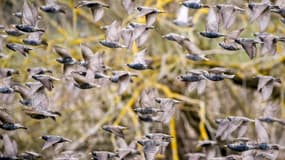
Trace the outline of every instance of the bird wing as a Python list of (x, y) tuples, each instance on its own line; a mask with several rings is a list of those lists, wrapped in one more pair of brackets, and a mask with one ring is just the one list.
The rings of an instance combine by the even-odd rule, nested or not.
[(48, 148), (49, 148), (59, 142), (59, 138), (51, 138), (47, 140), (46, 140), (42, 148), (42, 151)]
[[(143, 149), (144, 149), (144, 153), (146, 160), (155, 160), (155, 156), (159, 150), (159, 145), (157, 145), (154, 143), (147, 143), (149, 144), (145, 145)], [(153, 142), (155, 141), (150, 141)]]
[(223, 23), (223, 25), (225, 29), (229, 29), (235, 21), (236, 17), (234, 6), (230, 5), (225, 5), (227, 6), (221, 6), (221, 10), (220, 8), (219, 13), (221, 19)]
[(11, 140), (7, 134), (3, 134), (2, 137), (3, 137), (4, 151), (4, 155), (8, 157), (15, 157), (17, 154), (17, 146), (16, 142)]
[(201, 51), (198, 47), (198, 46), (194, 44), (191, 40), (187, 38), (187, 39), (182, 40), (182, 41), (180, 45), (184, 48), (190, 53), (195, 53), (196, 54), (201, 53)]
[(250, 22), (252, 22), (256, 20), (258, 18), (267, 10), (269, 10), (269, 5), (266, 3), (261, 3), (257, 4), (257, 2), (254, 7), (250, 8), (249, 9)]
[(201, 80), (197, 82), (197, 91), (198, 95), (200, 95), (205, 91), (206, 87), (206, 80)]
[(218, 32), (219, 30), (218, 21), (218, 17), (216, 13), (214, 8), (212, 6), (209, 10), (207, 18), (206, 31), (209, 32)]
[(261, 91), (261, 89), (269, 83), (272, 79), (272, 77), (270, 76), (258, 76), (258, 82), (257, 91)]
[(261, 120), (256, 119), (255, 122), (255, 129), (257, 136), (257, 141), (260, 143), (268, 143), (269, 141), (269, 136), (265, 128), (260, 121)]
[(225, 36), (225, 40), (223, 41), (227, 42), (230, 42), (238, 38), (240, 34), (244, 31), (244, 28), (240, 28), (242, 29), (235, 30), (231, 32)]
[(175, 112), (175, 108), (174, 104), (175, 105), (172, 100), (173, 99), (164, 99), (166, 100), (162, 100), (160, 104), (160, 106), (163, 111), (160, 116), (161, 121), (166, 124), (168, 124), (171, 118)]
[[(125, 46), (130, 49), (132, 46), (133, 40), (133, 36), (134, 30), (130, 29), (125, 29), (121, 31), (121, 37), (123, 41)], [(0, 50), (1, 52), (1, 48)]]
[(153, 25), (155, 23), (158, 13), (150, 13), (152, 14), (147, 14), (146, 17), (146, 26), (149, 27)]
[(262, 100), (264, 100), (264, 101), (269, 99), (273, 91), (274, 85), (274, 81), (272, 80), (273, 81), (269, 81), (261, 90)]
[(256, 56), (257, 49), (255, 44), (254, 43), (250, 43), (246, 42), (241, 44), (243, 45), (242, 46), (245, 51), (251, 60), (252, 59)]
[(177, 14), (176, 15), (176, 20), (182, 22), (188, 22), (189, 14), (189, 8), (188, 8), (183, 5), (181, 5), (181, 6), (178, 10)]
[(65, 58), (72, 58), (68, 50), (65, 48), (58, 46), (54, 46), (55, 51), (60, 57)]
[(111, 25), (110, 24), (106, 31), (106, 40), (108, 41), (115, 42), (119, 42), (121, 35), (121, 24), (117, 21), (115, 21), (117, 20), (113, 21)]
[(81, 51), (81, 53), (84, 60), (85, 61), (88, 63), (90, 63), (91, 58), (95, 55), (94, 54), (92, 50), (90, 48), (83, 44), (80, 45)]
[(281, 108), (279, 102), (269, 102), (267, 106), (264, 108), (263, 112), (263, 116), (266, 117), (279, 117)]
[(38, 90), (33, 93), (32, 98), (32, 107), (36, 109), (37, 110), (41, 111), (45, 111), (48, 110), (49, 104), (49, 99), (45, 91), (44, 87), (40, 87)]
[(129, 15), (133, 13), (135, 10), (135, 0), (123, 0), (121, 1), (122, 5), (126, 11), (127, 11)]
[(138, 17), (145, 16), (150, 13), (154, 11), (154, 9), (149, 7), (140, 7), (141, 9), (139, 12), (139, 13)]
[(140, 106), (141, 107), (154, 107), (156, 105), (155, 100), (156, 97), (158, 97), (158, 91), (156, 89), (152, 88), (148, 89), (142, 91), (144, 92), (142, 92), (139, 100)]
[(94, 23), (98, 22), (103, 16), (104, 14), (104, 8), (102, 7), (92, 7), (91, 10), (93, 18)]
[(36, 8), (31, 6), (27, 1), (28, 0), (24, 0), (23, 8), (22, 15), (23, 13), (22, 19), (22, 23), (25, 24), (31, 25), (34, 26), (36, 25), (36, 21), (38, 17), (37, 9)]
[(264, 32), (269, 24), (271, 15), (271, 13), (270, 9), (265, 10), (259, 17), (258, 20), (260, 32)]
[(121, 77), (120, 75), (119, 82), (119, 94), (121, 94), (125, 92), (128, 88), (128, 86), (129, 86), (131, 82), (131, 78), (129, 74), (128, 73), (124, 73)]
[(1, 107), (0, 112), (0, 121), (3, 123), (14, 123), (14, 119), (13, 118), (8, 112), (6, 109), (2, 109)]
[(135, 63), (145, 64), (146, 63), (145, 56), (146, 56), (148, 52), (146, 48), (140, 51), (135, 55), (134, 62)]

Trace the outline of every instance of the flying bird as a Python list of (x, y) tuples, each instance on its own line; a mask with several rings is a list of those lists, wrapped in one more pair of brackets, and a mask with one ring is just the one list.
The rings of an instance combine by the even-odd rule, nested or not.
[(224, 36), (224, 34), (220, 33), (219, 32), (219, 21), (218, 16), (215, 10), (215, 8), (211, 7), (209, 10), (207, 18), (206, 28), (205, 26), (206, 31), (199, 32), (201, 33), (199, 34), (207, 38), (218, 38)]
[(257, 76), (258, 80), (257, 92), (258, 91), (261, 95), (262, 99), (263, 100), (265, 101), (269, 99), (273, 91), (275, 83), (276, 84), (281, 84), (281, 80), (278, 78), (277, 78), (270, 76)]
[(83, 1), (79, 1), (79, 3), (74, 7), (77, 8), (86, 7), (91, 9), (92, 14), (94, 23), (99, 22), (97, 21), (101, 20), (104, 15), (104, 8), (108, 8), (110, 7), (109, 5), (99, 1), (91, 1), (81, 0)]
[(44, 135), (40, 137), (45, 141), (45, 142), (42, 148), (42, 151), (54, 146), (58, 144), (68, 142), (72, 142), (72, 140), (66, 138), (61, 136), (53, 135)]
[(209, 5), (204, 4), (200, 3), (200, 0), (187, 0), (183, 2), (182, 1), (182, 5), (189, 8), (194, 9), (209, 8)]
[(146, 7), (144, 6), (139, 6), (141, 7), (137, 7), (137, 9), (139, 12), (138, 18), (139, 17), (145, 16), (146, 20), (146, 26), (148, 27), (152, 26), (155, 22), (158, 15), (158, 14), (163, 13), (165, 12), (160, 10), (159, 10), (155, 8)]
[(123, 131), (128, 129), (127, 127), (123, 126), (115, 125), (117, 126), (113, 125), (104, 125), (102, 128), (106, 131), (111, 133), (115, 135), (116, 136), (123, 138), (124, 138), (124, 134)]
[(176, 16), (176, 19), (172, 21), (174, 24), (180, 27), (192, 27), (193, 25), (192, 18), (193, 20), (193, 18), (189, 16), (189, 9), (183, 5), (178, 9)]
[(0, 108), (0, 128), (4, 130), (10, 131), (20, 129), (27, 129), (26, 127), (19, 123), (16, 123), (11, 115), (9, 114), (7, 109), (5, 108)]
[(45, 0), (46, 4), (42, 6), (40, 6), (40, 9), (45, 12), (48, 13), (61, 13), (66, 14), (66, 12), (65, 8), (57, 3), (56, 0)]
[(234, 40), (236, 41), (235, 42), (242, 46), (242, 47), (245, 51), (249, 57), (251, 59), (255, 58), (257, 54), (257, 49), (256, 44), (258, 44), (262, 43), (261, 41), (256, 39), (250, 38), (238, 38)]
[(144, 49), (142, 50), (137, 53), (136, 54), (134, 59), (132, 63), (127, 64), (128, 67), (136, 70), (140, 70), (153, 69), (153, 67), (151, 65), (153, 61), (149, 59), (146, 59), (146, 56), (148, 53), (147, 49)]

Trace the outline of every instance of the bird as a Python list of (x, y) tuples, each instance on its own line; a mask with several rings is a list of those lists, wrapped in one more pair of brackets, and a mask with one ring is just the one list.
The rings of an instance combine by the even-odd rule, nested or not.
[(130, 141), (132, 142), (128, 145), (125, 140), (121, 138), (117, 138), (116, 141), (116, 145), (117, 143), (118, 148), (116, 152), (118, 153), (118, 157), (121, 159), (136, 159), (134, 158), (139, 157), (140, 153), (138, 149), (137, 151), (136, 143), (137, 144), (136, 140)]
[(277, 42), (285, 42), (285, 37), (281, 37), (277, 36), (264, 32), (260, 33), (254, 33), (254, 37), (255, 36), (262, 42), (261, 45), (261, 49), (260, 53), (262, 57), (263, 56), (267, 54), (271, 55), (275, 55), (276, 53), (277, 46)]
[(158, 15), (158, 14), (163, 13), (164, 13), (164, 11), (158, 10), (159, 9), (144, 6), (141, 6), (137, 7), (137, 9), (139, 13), (138, 17), (140, 17), (145, 16), (146, 22), (146, 26), (148, 27), (152, 26), (155, 22)]
[(187, 53), (196, 54), (200, 54), (201, 52), (201, 51), (189, 38), (179, 34), (175, 33), (169, 33), (164, 35), (161, 37), (170, 41), (173, 41), (177, 43), (183, 47), (181, 48), (183, 48), (189, 52)]
[(249, 57), (251, 59), (255, 58), (257, 53), (256, 43), (257, 44), (261, 44), (262, 42), (256, 39), (250, 38), (239, 38), (235, 39), (235, 42), (242, 46), (242, 47), (245, 51)]
[(3, 78), (8, 78), (13, 76), (14, 75), (20, 74), (19, 73), (19, 71), (15, 69), (11, 68), (0, 68), (0, 76), (1, 80)]
[(111, 152), (107, 151), (93, 151), (91, 152), (92, 156), (92, 159), (95, 160), (106, 160), (111, 159), (117, 157), (119, 157), (118, 153)]
[(155, 97), (155, 100), (158, 104), (159, 102), (160, 107), (163, 111), (164, 112), (160, 112), (160, 118), (161, 122), (165, 123), (163, 124), (167, 124), (171, 121), (170, 120), (174, 114), (176, 109), (175, 106), (176, 105), (181, 102), (178, 100), (173, 99), (169, 98), (161, 98), (157, 97), (156, 99)]
[[(129, 44), (129, 49), (134, 41), (135, 41), (138, 48), (142, 48), (144, 44), (145, 44), (149, 37), (149, 33), (151, 29), (155, 29), (155, 27), (153, 26), (147, 26), (146, 24), (138, 23), (131, 22), (127, 27), (131, 30), (132, 30), (132, 34), (131, 37)], [(122, 34), (123, 36), (123, 31)]]
[(172, 137), (173, 139), (173, 137), (167, 134), (161, 133), (149, 133), (145, 135), (146, 138), (156, 141), (160, 142), (160, 148), (158, 153), (162, 155), (164, 155), (167, 147), (169, 144), (171, 140)]
[(191, 17), (189, 17), (189, 9), (183, 5), (178, 9), (176, 16), (176, 17), (177, 18), (172, 21), (174, 25), (175, 24), (176, 26), (183, 27), (192, 27), (193, 25), (193, 20), (192, 22), (193, 18)]
[(124, 138), (124, 134), (123, 131), (128, 129), (127, 127), (118, 125), (105, 125), (101, 127), (106, 131), (113, 134), (118, 137)]
[(267, 1), (265, 0), (265, 1), (258, 3), (256, 3), (252, 2), (248, 3), (249, 14), (250, 22), (251, 23), (257, 20), (259, 24), (259, 26), (260, 32), (264, 32), (266, 29), (270, 21), (270, 9), (272, 8), (271, 4)]
[(57, 4), (56, 0), (45, 0), (46, 4), (45, 2), (45, 5), (40, 6), (40, 9), (45, 12), (48, 13), (61, 13), (66, 14), (66, 11), (64, 7), (58, 4)]
[(104, 46), (110, 48), (125, 48), (128, 47), (120, 43), (121, 33), (122, 27), (121, 29), (121, 24), (117, 21), (116, 20), (111, 23), (111, 24), (106, 27), (106, 36), (105, 40), (100, 40), (99, 43)]
[(97, 84), (93, 82), (92, 83), (92, 79), (88, 79), (88, 77), (81, 76), (81, 75), (73, 71), (72, 74), (74, 82), (74, 86), (75, 86), (81, 89), (91, 89), (96, 87), (100, 87), (101, 86)]
[(112, 76), (104, 76), (107, 78), (113, 83), (115, 83), (119, 84), (119, 91), (118, 89), (119, 94), (123, 94), (128, 88), (130, 84), (131, 84), (133, 80), (132, 81), (132, 77), (137, 77), (138, 75), (138, 74), (126, 71), (112, 71)]
[(185, 0), (187, 1), (183, 1), (182, 4), (183, 6), (193, 9), (210, 8), (209, 7), (209, 5), (204, 4), (200, 3), (200, 0)]
[(259, 121), (267, 123), (277, 123), (281, 125), (285, 125), (285, 120), (283, 119), (278, 118), (280, 117), (280, 112), (281, 108), (279, 104), (279, 102), (268, 102), (267, 106), (264, 108), (263, 112), (263, 116), (258, 118)]
[(225, 29), (229, 29), (234, 23), (236, 19), (236, 16), (237, 12), (245, 12), (245, 9), (243, 9), (237, 6), (230, 4), (217, 4), (216, 6), (221, 23), (222, 21), (223, 26)]
[(216, 119), (216, 123), (218, 124), (218, 129), (217, 129), (215, 137), (218, 139), (223, 140), (227, 140), (233, 132), (237, 131), (238, 133), (238, 137), (243, 137), (244, 135), (247, 131), (248, 126), (249, 122), (254, 122), (254, 120), (244, 117), (237, 117), (231, 116), (224, 119)]
[(43, 33), (44, 32), (32, 32), (34, 33), (30, 33), (28, 37), (24, 39), (23, 38), (23, 43), (27, 45), (37, 46), (42, 45), (48, 45), (48, 43), (44, 40), (41, 39), (41, 37)]
[(190, 60), (197, 61), (209, 61), (209, 58), (205, 57), (208, 55), (201, 54), (189, 53), (188, 54), (187, 53), (185, 57)]
[(155, 91), (155, 88), (149, 88), (143, 90), (137, 102), (136, 103), (136, 108), (134, 109), (138, 116), (138, 117), (141, 121), (148, 122), (161, 122), (159, 113), (164, 112), (158, 105), (158, 104), (155, 99), (158, 97), (158, 93), (156, 89)]
[(146, 160), (155, 160), (155, 156), (159, 151), (161, 143), (158, 141), (150, 139), (141, 139), (136, 142), (143, 146), (143, 150), (144, 154)]
[(7, 43), (6, 46), (7, 48), (13, 51), (21, 54), (25, 57), (27, 57), (32, 49), (32, 48), (26, 46), (18, 43)]
[(235, 41), (244, 30), (244, 28), (240, 28), (242, 29), (235, 30), (224, 36), (224, 41), (219, 43), (219, 46), (226, 50), (233, 51), (241, 50), (240, 49), (240, 48), (236, 42)]
[(207, 159), (212, 158), (216, 156), (216, 148), (218, 144), (216, 141), (210, 140), (206, 140), (202, 141), (198, 141), (197, 146), (197, 147), (202, 148), (203, 152), (206, 155)]
[(11, 115), (9, 114), (7, 109), (2, 107), (0, 109), (0, 122), (1, 120), (0, 128), (4, 130), (10, 131), (20, 129), (27, 129), (26, 127), (19, 123), (16, 123)]
[(45, 142), (42, 148), (42, 151), (47, 149), (58, 144), (68, 142), (72, 142), (72, 140), (66, 138), (61, 136), (53, 135), (44, 135), (40, 137), (45, 141)]
[(220, 33), (219, 32), (219, 20), (216, 12), (214, 7), (210, 7), (212, 8), (209, 8), (209, 12), (208, 13), (206, 27), (205, 26), (206, 31), (204, 31), (200, 32), (200, 36), (201, 34), (203, 37), (210, 38), (218, 38), (224, 36), (224, 34)]
[(4, 30), (5, 32), (8, 36), (19, 37), (25, 34), (23, 33), (25, 32), (22, 32), (17, 29), (15, 24), (13, 24), (11, 25), (7, 27), (6, 26)]
[(132, 63), (127, 64), (128, 67), (132, 69), (139, 70), (153, 69), (154, 68), (150, 65), (154, 62), (152, 60), (148, 59), (146, 59), (146, 56), (148, 53), (147, 49), (144, 49), (142, 50), (137, 53), (136, 54), (134, 59)]
[(104, 15), (104, 8), (110, 8), (110, 6), (109, 5), (99, 1), (91, 1), (81, 0), (83, 1), (79, 1), (77, 5), (74, 7), (77, 8), (86, 7), (91, 9), (92, 14), (94, 23), (99, 22), (97, 21), (101, 20)]
[(39, 18), (37, 9), (36, 7), (29, 4), (27, 0), (24, 0), (22, 13), (22, 17), (21, 18), (22, 22), (21, 24), (17, 24), (16, 27), (18, 30), (29, 33), (34, 32), (44, 32), (46, 31), (42, 28), (39, 28), (38, 25)]
[(40, 75), (33, 75), (32, 78), (41, 83), (42, 83), (42, 85), (50, 91), (54, 88), (54, 84), (53, 86), (54, 81), (59, 81), (60, 79), (54, 77), (49, 75), (45, 75), (44, 74)]
[(215, 67), (213, 68), (212, 68), (207, 71), (201, 71), (204, 77), (205, 76), (208, 80), (215, 81), (220, 81), (226, 79), (224, 78), (231, 79), (235, 77), (236, 76), (232, 74), (228, 74), (226, 73), (231, 71), (225, 68), (219, 67)]
[(205, 91), (206, 85), (206, 78), (202, 73), (202, 71), (196, 70), (191, 70), (184, 74), (180, 75), (175, 78), (177, 79), (185, 83), (186, 83), (187, 87), (189, 92), (193, 92), (196, 88), (198, 94), (200, 95), (201, 94)]
[(281, 80), (278, 78), (277, 78), (270, 76), (262, 76), (260, 75), (256, 77), (258, 79), (258, 83), (257, 90), (261, 95), (262, 100), (266, 101), (267, 100), (269, 99), (273, 91), (275, 83), (276, 84), (281, 84)]

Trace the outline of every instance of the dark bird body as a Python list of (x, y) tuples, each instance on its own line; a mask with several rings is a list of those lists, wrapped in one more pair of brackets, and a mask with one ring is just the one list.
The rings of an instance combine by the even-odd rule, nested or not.
[(56, 0), (46, 0), (46, 4), (42, 6), (40, 6), (40, 9), (45, 12), (48, 13), (63, 13), (65, 14), (66, 12), (64, 8), (60, 5), (59, 6), (56, 2)]
[(75, 7), (75, 8), (86, 7), (91, 9), (92, 14), (94, 22), (97, 22), (103, 17), (104, 13), (104, 8), (109, 8), (110, 6), (102, 2), (96, 1), (91, 1), (81, 0), (83, 1), (79, 1), (79, 2)]
[(188, 0), (183, 2), (182, 1), (182, 5), (184, 5), (186, 7), (193, 9), (208, 8), (209, 8), (209, 6), (204, 4), (202, 4), (201, 5), (200, 0)]
[(4, 130), (10, 131), (20, 129), (28, 129), (22, 125), (18, 123), (15, 123), (13, 119), (6, 109), (5, 108), (1, 108), (0, 111), (0, 122), (1, 120), (0, 128), (2, 128)]
[(26, 57), (32, 49), (28, 47), (21, 44), (15, 43), (7, 43), (6, 45), (8, 49), (13, 50), (11, 51), (17, 52), (21, 54)]
[(119, 157), (118, 153), (111, 152), (105, 151), (92, 151), (92, 159), (95, 160), (107, 160), (112, 159), (116, 157)]
[(9, 94), (14, 93), (14, 89), (10, 87), (0, 87), (0, 93), (5, 94)]
[(119, 126), (109, 125), (104, 125), (102, 128), (106, 131), (115, 135), (116, 136), (123, 138), (124, 138), (124, 134), (123, 131), (127, 129), (127, 127), (121, 126), (117, 125)]
[(261, 43), (263, 43), (255, 39), (247, 38), (239, 38), (234, 41), (239, 44), (240, 44), (245, 51), (249, 57), (251, 59), (255, 58), (257, 54), (257, 51), (256, 44)]
[(56, 145), (57, 144), (67, 142), (72, 142), (71, 140), (61, 136), (51, 135), (43, 135), (45, 136), (41, 136), (41, 137), (45, 142), (42, 148), (42, 150), (44, 150), (51, 147)]
[(253, 146), (251, 146), (246, 143), (242, 142), (243, 143), (239, 143), (227, 144), (227, 147), (232, 150), (237, 152), (241, 152), (248, 151), (248, 150), (255, 149), (255, 147)]

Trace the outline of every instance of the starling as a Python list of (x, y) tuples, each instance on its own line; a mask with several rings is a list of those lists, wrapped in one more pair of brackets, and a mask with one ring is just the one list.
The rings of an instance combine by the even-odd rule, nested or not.
[(42, 151), (56, 145), (60, 143), (68, 142), (72, 142), (72, 140), (66, 138), (61, 136), (51, 135), (43, 135), (45, 136), (41, 136), (41, 137), (45, 142), (42, 148)]
[(21, 85), (14, 85), (11, 87), (15, 92), (19, 93), (22, 99), (21, 98), (20, 103), (23, 105), (30, 106), (32, 105), (32, 101), (31, 97), (32, 93), (31, 94), (30, 90), (25, 87)]
[(54, 112), (46, 110), (41, 109), (34, 107), (32, 108), (23, 109), (24, 112), (32, 118), (35, 119), (40, 119), (38, 120), (49, 118), (54, 119), (52, 120), (56, 121), (56, 119), (59, 115), (60, 116), (62, 115), (58, 112)]
[(19, 123), (15, 123), (14, 119), (12, 117), (8, 112), (7, 109), (4, 108), (0, 108), (0, 122), (1, 120), (0, 128), (2, 128), (4, 130), (10, 131), (20, 129), (27, 129), (27, 128), (23, 126), (23, 125)]
[(255, 3), (248, 3), (249, 13), (250, 21), (251, 23), (257, 20), (258, 20), (260, 31), (260, 32), (264, 32), (266, 29), (270, 21), (270, 12), (271, 4), (266, 1), (265, 2)]
[(135, 12), (135, 7), (136, 3), (135, 5), (135, 0), (121, 0), (122, 5), (125, 10), (126, 10), (129, 15), (130, 15)]
[(262, 42), (261, 45), (261, 56), (264, 56), (265, 54), (274, 55), (276, 54), (277, 43), (278, 41), (285, 42), (285, 37), (281, 37), (270, 34), (263, 32), (261, 33), (254, 33), (254, 36), (258, 37), (261, 42)]
[(27, 45), (37, 46), (42, 45), (48, 45), (48, 43), (44, 40), (41, 39), (41, 37), (43, 33), (44, 32), (34, 32), (29, 34), (28, 38), (23, 39), (23, 43)]
[(136, 144), (137, 144), (136, 140), (134, 140), (128, 145), (124, 139), (120, 138), (118, 138), (116, 142), (118, 146), (117, 152), (120, 159), (135, 159), (135, 157), (137, 157), (140, 153), (137, 149)]
[(127, 47), (123, 45), (119, 42), (121, 37), (121, 29), (122, 31), (121, 24), (119, 22), (115, 21), (113, 21), (110, 25), (106, 27), (106, 39), (104, 40), (99, 41), (99, 43), (109, 48), (125, 48)]
[(29, 53), (32, 48), (30, 48), (21, 44), (15, 43), (7, 43), (6, 46), (7, 48), (15, 52), (17, 52), (21, 54), (26, 57)]
[(118, 153), (116, 153), (105, 151), (92, 151), (92, 159), (95, 160), (108, 160), (119, 156)]
[(216, 7), (218, 9), (218, 13), (219, 17), (220, 18), (224, 28), (227, 29), (229, 29), (234, 23), (236, 19), (236, 13), (239, 12), (245, 12), (245, 10), (241, 8), (240, 8), (237, 6), (230, 4), (217, 4)]
[(177, 76), (176, 78), (181, 81), (186, 83), (187, 87), (189, 92), (194, 92), (192, 91), (197, 90), (197, 92), (199, 95), (203, 93), (205, 91), (206, 85), (206, 79), (203, 75), (201, 71), (197, 70), (191, 70), (185, 74)]
[(182, 46), (182, 47), (188, 51), (188, 53), (194, 54), (198, 54), (201, 53), (201, 50), (188, 38), (182, 35), (181, 35), (174, 33), (168, 33), (170, 34), (163, 35), (162, 38), (164, 38), (168, 40), (173, 41), (177, 43)]
[(200, 3), (200, 0), (187, 0), (183, 2), (182, 1), (182, 5), (189, 8), (193, 9), (208, 8), (209, 8), (209, 6), (205, 4)]
[(78, 63), (77, 60), (74, 59), (71, 55), (67, 49), (59, 46), (54, 46), (54, 49), (56, 53), (61, 57), (59, 58), (57, 58), (56, 61), (62, 64), (63, 64), (63, 70), (65, 76), (70, 75), (73, 70), (77, 70), (76, 68)]
[(149, 133), (145, 135), (146, 138), (160, 142), (160, 146), (158, 154), (159, 153), (163, 155), (165, 154), (166, 149), (169, 144), (171, 140), (171, 138), (173, 138), (172, 136), (162, 133)]
[(2, 79), (3, 78), (7, 78), (12, 76), (16, 74), (19, 74), (19, 71), (11, 68), (0, 68), (0, 78)]
[(139, 13), (138, 17), (145, 16), (146, 20), (146, 25), (147, 27), (151, 27), (155, 22), (158, 14), (163, 13), (165, 12), (160, 10), (159, 10), (155, 8), (146, 7), (142, 6), (138, 7), (137, 6), (137, 10), (139, 11)]
[(124, 138), (124, 134), (123, 131), (128, 129), (128, 128), (124, 126), (121, 126), (117, 125), (119, 126), (109, 125), (104, 125), (102, 128), (106, 131), (111, 133), (115, 135), (116, 136), (123, 138)]
[(125, 92), (128, 88), (130, 84), (131, 82), (132, 84), (132, 77), (136, 77), (138, 76), (137, 74), (125, 71), (112, 71), (112, 76), (107, 78), (113, 83), (118, 83), (119, 85), (119, 94), (121, 94)]
[(104, 8), (109, 8), (110, 6), (102, 2), (96, 1), (89, 1), (83, 0), (79, 2), (75, 7), (75, 8), (86, 7), (91, 9), (92, 14), (94, 22), (95, 23), (99, 21), (103, 17), (104, 13)]
[(136, 54), (135, 58), (134, 59), (133, 63), (127, 64), (127, 66), (131, 68), (136, 70), (140, 70), (153, 69), (153, 67), (151, 65), (153, 61), (145, 58), (145, 57), (148, 53), (147, 49), (144, 49), (142, 50)]
[(148, 38), (149, 37), (149, 33), (150, 29), (154, 29), (154, 26), (146, 26), (145, 24), (137, 23), (131, 22), (133, 23), (129, 23), (129, 25), (127, 27), (131, 29), (133, 33), (132, 34), (132, 38), (131, 42), (136, 41), (137, 46), (140, 48)]
[(159, 102), (160, 108), (164, 111), (160, 113), (160, 118), (161, 122), (165, 123), (163, 124), (168, 124), (170, 120), (174, 114), (176, 109), (175, 110), (175, 105), (181, 102), (179, 101), (174, 99), (168, 98), (156, 98), (155, 100), (158, 104)]
[(187, 55), (186, 53), (186, 58), (190, 60), (197, 61), (209, 61), (209, 60), (206, 56), (206, 55), (201, 54), (189, 53)]
[(17, 23), (16, 28), (21, 31), (30, 33), (31, 32), (45, 32), (45, 30), (37, 26), (38, 22), (39, 19), (38, 14), (37, 8), (28, 3), (27, 0), (24, 0), (23, 8), (22, 13), (22, 24), (18, 24)]
[(61, 13), (65, 14), (66, 12), (64, 8), (65, 7), (63, 7), (55, 2), (57, 1), (55, 0), (45, 0), (46, 4), (42, 6), (40, 6), (40, 9), (45, 12), (48, 13)]
[(88, 77), (85, 77), (78, 74), (74, 72), (73, 71), (72, 77), (73, 75), (74, 85), (77, 87), (81, 89), (90, 89), (96, 87), (100, 87), (100, 85), (94, 83), (91, 81), (95, 78), (91, 79), (88, 79)]
[(11, 25), (10, 27), (6, 28), (5, 29), (5, 33), (6, 31), (7, 35), (16, 37), (20, 37), (20, 36), (24, 35), (24, 33), (20, 31), (16, 28), (16, 25)]
[(177, 14), (176, 15), (176, 19), (172, 21), (174, 24), (180, 27), (192, 27), (193, 25), (192, 19), (194, 18), (190, 17), (189, 18), (188, 12), (189, 14), (189, 9), (186, 7), (182, 5), (178, 10)]
[(48, 75), (33, 75), (32, 78), (42, 83), (42, 85), (50, 91), (54, 88), (53, 82), (55, 81), (59, 81), (60, 80), (52, 76)]
[[(122, 29), (121, 32), (121, 38), (123, 41), (123, 45), (125, 46), (130, 50), (133, 45), (134, 40), (133, 38), (135, 30), (134, 28), (129, 25), (128, 26)], [(144, 32), (144, 29), (143, 30)]]
[(213, 67), (215, 68), (212, 68), (207, 71), (202, 71), (203, 75), (204, 76), (208, 79), (212, 81), (220, 81), (226, 79), (224, 78), (230, 79), (234, 78), (235, 75), (230, 74), (226, 74), (226, 72), (229, 72), (229, 70), (225, 68), (217, 67)]
[(244, 152), (250, 150), (255, 149), (255, 145), (250, 144), (246, 142), (234, 142), (236, 143), (227, 144), (226, 147), (234, 151), (239, 152)]
[(161, 143), (158, 141), (157, 141), (150, 139), (143, 139), (136, 142), (143, 146), (144, 155), (146, 160), (155, 160), (155, 156), (159, 151)]
[(257, 90), (260, 94), (261, 93), (262, 100), (264, 100), (265, 101), (269, 99), (273, 91), (275, 83), (276, 84), (281, 84), (281, 80), (278, 78), (277, 78), (270, 76), (257, 76), (258, 80), (258, 83)]
[(217, 14), (215, 10), (215, 8), (211, 7), (209, 10), (207, 18), (206, 31), (200, 32), (200, 36), (201, 35), (208, 38), (218, 38), (224, 36), (224, 34), (219, 33), (219, 20)]
[(218, 124), (218, 128), (216, 132), (216, 138), (222, 140), (227, 140), (233, 132), (238, 131), (238, 137), (243, 137), (244, 135), (247, 131), (248, 126), (249, 122), (253, 122), (255, 121), (245, 117), (234, 117), (232, 116), (225, 119), (217, 119), (216, 122)]
[(261, 121), (261, 122), (272, 123), (277, 123), (281, 125), (285, 125), (285, 120), (283, 119), (278, 118), (280, 115), (281, 108), (279, 104), (279, 102), (274, 102), (276, 103), (270, 102), (269, 103), (265, 108), (263, 111), (263, 116), (257, 119)]
[(251, 59), (255, 58), (257, 53), (257, 51), (256, 44), (261, 43), (263, 42), (260, 41), (255, 39), (247, 38), (238, 38), (234, 40), (236, 41), (235, 42), (241, 45), (242, 47), (245, 51), (249, 57)]
[(244, 28), (240, 28), (242, 29), (235, 30), (228, 34), (224, 36), (224, 41), (219, 43), (219, 47), (220, 45), (223, 49), (227, 50), (232, 51), (240, 50), (240, 48), (235, 41), (244, 30)]

